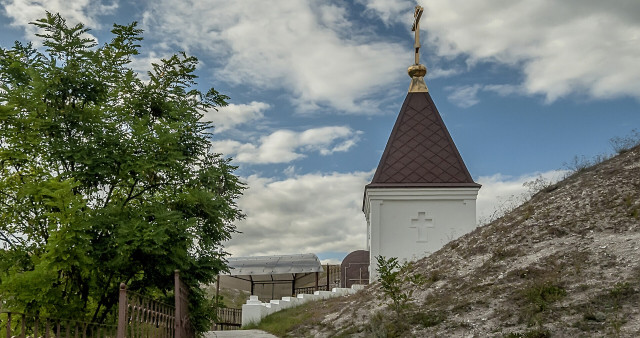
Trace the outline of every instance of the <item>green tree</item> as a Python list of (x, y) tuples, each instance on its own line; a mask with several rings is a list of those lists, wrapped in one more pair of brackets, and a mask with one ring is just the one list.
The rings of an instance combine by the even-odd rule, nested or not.
[(220, 244), (236, 231), (233, 222), (243, 217), (235, 202), (244, 186), (233, 173), (235, 167), (210, 148), (210, 124), (200, 121), (204, 110), (226, 105), (226, 97), (213, 89), (203, 92), (195, 89), (197, 58), (179, 53), (152, 65), (148, 81), (143, 81), (129, 66), (133, 56), (137, 55), (142, 32), (135, 24), (113, 26), (113, 40), (101, 46), (85, 34), (89, 30), (82, 24), (71, 26), (58, 14), (47, 13), (46, 17), (32, 23), (39, 28), (45, 51), (18, 42), (11, 48), (0, 48), (0, 251), (4, 250), (0, 264), (0, 299), (14, 309), (42, 314), (105, 321), (114, 315), (119, 282), (126, 282), (129, 289), (157, 297), (170, 297), (173, 289), (173, 271), (178, 268), (191, 289), (191, 309), (197, 330), (206, 326), (208, 304), (198, 286), (212, 281), (219, 272), (226, 270), (225, 253)]

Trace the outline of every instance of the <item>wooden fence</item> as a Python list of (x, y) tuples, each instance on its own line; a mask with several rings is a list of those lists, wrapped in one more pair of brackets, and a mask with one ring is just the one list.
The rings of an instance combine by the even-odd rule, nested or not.
[(5, 334), (6, 338), (15, 337), (25, 337), (29, 336), (36, 337), (43, 337), (47, 338), (52, 337), (112, 337), (116, 335), (117, 325), (110, 325), (91, 323), (81, 321), (44, 317), (15, 312), (5, 311), (0, 311), (0, 328)]
[(131, 337), (188, 338), (194, 337), (195, 335), (189, 320), (188, 303), (188, 288), (180, 278), (179, 271), (175, 270), (175, 306), (156, 301), (135, 292), (129, 291), (123, 282), (120, 286), (118, 308), (118, 320), (117, 325), (107, 325), (73, 320), (50, 318), (16, 312), (0, 311), (0, 329), (6, 332), (6, 338), (17, 337), (59, 337), (74, 338), (101, 337), (120, 338)]
[(242, 323), (242, 309), (230, 308), (217, 308), (217, 317), (215, 322), (213, 326), (212, 325), (212, 330), (235, 330), (240, 328)]
[(144, 296), (126, 289), (126, 285), (123, 282), (120, 286), (117, 333), (117, 338), (132, 337), (153, 337), (172, 338), (177, 330), (175, 323), (175, 307), (170, 305), (155, 301)]

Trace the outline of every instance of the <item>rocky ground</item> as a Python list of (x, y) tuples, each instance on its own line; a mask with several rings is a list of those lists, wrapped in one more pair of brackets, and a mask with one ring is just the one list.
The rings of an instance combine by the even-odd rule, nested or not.
[(636, 147), (613, 158), (588, 168), (581, 168), (571, 176), (555, 185), (540, 183), (541, 190), (528, 201), (504, 216), (450, 243), (439, 251), (416, 262), (413, 269), (407, 273), (422, 276), (423, 284), (414, 290), (409, 308), (399, 314), (391, 310), (384, 298), (379, 284), (374, 284), (356, 295), (332, 301), (330, 311), (320, 306), (312, 321), (296, 327), (287, 334), (291, 336), (418, 337), (576, 337), (611, 336), (640, 337), (640, 195), (640, 148)]

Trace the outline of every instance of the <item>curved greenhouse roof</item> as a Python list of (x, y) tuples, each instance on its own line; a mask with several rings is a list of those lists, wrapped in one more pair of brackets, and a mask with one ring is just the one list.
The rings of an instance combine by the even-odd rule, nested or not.
[(318, 258), (314, 253), (308, 254), (300, 254), (282, 255), (262, 256), (240, 257), (227, 258), (231, 276), (244, 276), (267, 275), (306, 273), (322, 272), (323, 268)]

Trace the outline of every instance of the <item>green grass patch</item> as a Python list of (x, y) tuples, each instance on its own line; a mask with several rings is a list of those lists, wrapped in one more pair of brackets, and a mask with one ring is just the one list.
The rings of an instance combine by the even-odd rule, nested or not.
[(547, 338), (551, 337), (551, 333), (547, 330), (545, 329), (537, 328), (525, 332), (519, 333), (511, 333), (504, 336), (502, 337), (507, 338)]
[(538, 312), (544, 311), (549, 307), (551, 303), (561, 299), (566, 296), (566, 291), (561, 287), (547, 282), (545, 283), (537, 284), (530, 287), (524, 290), (524, 294), (527, 300), (533, 305), (534, 305)]
[(292, 332), (303, 324), (307, 325), (315, 321), (320, 321), (320, 318), (314, 318), (313, 306), (318, 301), (312, 301), (299, 306), (282, 310), (269, 315), (263, 318), (260, 323), (248, 325), (242, 328), (245, 329), (256, 329), (263, 330), (280, 337)]
[(519, 296), (521, 305), (521, 310), (519, 316), (521, 322), (525, 322), (530, 326), (537, 326), (539, 327), (545, 323), (548, 311), (552, 306), (552, 304), (566, 296), (566, 290), (562, 287), (548, 280), (535, 280), (525, 288), (521, 290)]

